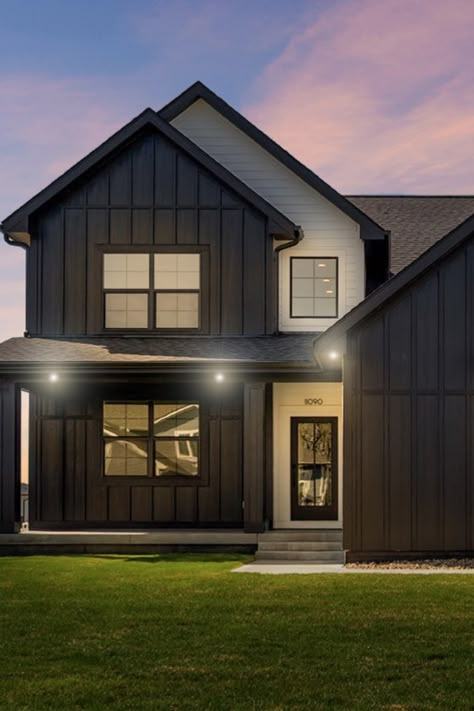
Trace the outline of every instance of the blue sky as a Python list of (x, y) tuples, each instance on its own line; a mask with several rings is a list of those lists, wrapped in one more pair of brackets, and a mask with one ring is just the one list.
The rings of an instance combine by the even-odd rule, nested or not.
[[(0, 0), (2, 39), (0, 71), (0, 219), (4, 217), (147, 106), (158, 108), (199, 78), (342, 192), (473, 193), (472, 150), (474, 146), (474, 52), (474, 3), (470, 0), (357, 0), (159, 0), (39, 0)], [(23, 252), (0, 244), (0, 339), (23, 333)]]

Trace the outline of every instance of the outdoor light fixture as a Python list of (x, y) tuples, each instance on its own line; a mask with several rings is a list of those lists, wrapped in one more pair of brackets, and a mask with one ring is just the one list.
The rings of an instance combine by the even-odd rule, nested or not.
[(327, 266), (326, 265), (325, 263), (319, 263), (318, 266), (319, 268), (323, 268)]
[(51, 373), (49, 376), (49, 381), (52, 382), (57, 382), (59, 378), (57, 373)]
[(215, 374), (215, 380), (218, 382), (223, 382), (225, 378), (224, 379), (224, 374), (219, 372)]
[(334, 351), (330, 351), (328, 355), (331, 360), (336, 360), (338, 357), (338, 353)]

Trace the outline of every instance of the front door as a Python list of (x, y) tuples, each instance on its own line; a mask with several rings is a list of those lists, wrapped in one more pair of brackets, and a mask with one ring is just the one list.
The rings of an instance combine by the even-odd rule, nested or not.
[(291, 417), (291, 520), (337, 520), (337, 417)]

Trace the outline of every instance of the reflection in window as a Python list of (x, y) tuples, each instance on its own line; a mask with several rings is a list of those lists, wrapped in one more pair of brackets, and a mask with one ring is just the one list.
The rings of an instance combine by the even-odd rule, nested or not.
[(194, 477), (198, 475), (199, 457), (199, 436), (200, 428), (199, 405), (195, 403), (125, 402), (105, 402), (103, 406), (103, 427), (105, 470), (105, 476), (119, 476)]
[(291, 317), (306, 318), (337, 317), (337, 258), (292, 257), (290, 261), (291, 267)]

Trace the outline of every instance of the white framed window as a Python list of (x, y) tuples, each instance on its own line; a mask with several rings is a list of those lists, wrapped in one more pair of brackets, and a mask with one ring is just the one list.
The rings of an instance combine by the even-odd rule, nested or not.
[(290, 318), (315, 319), (333, 319), (338, 317), (338, 257), (292, 256), (290, 260)]

